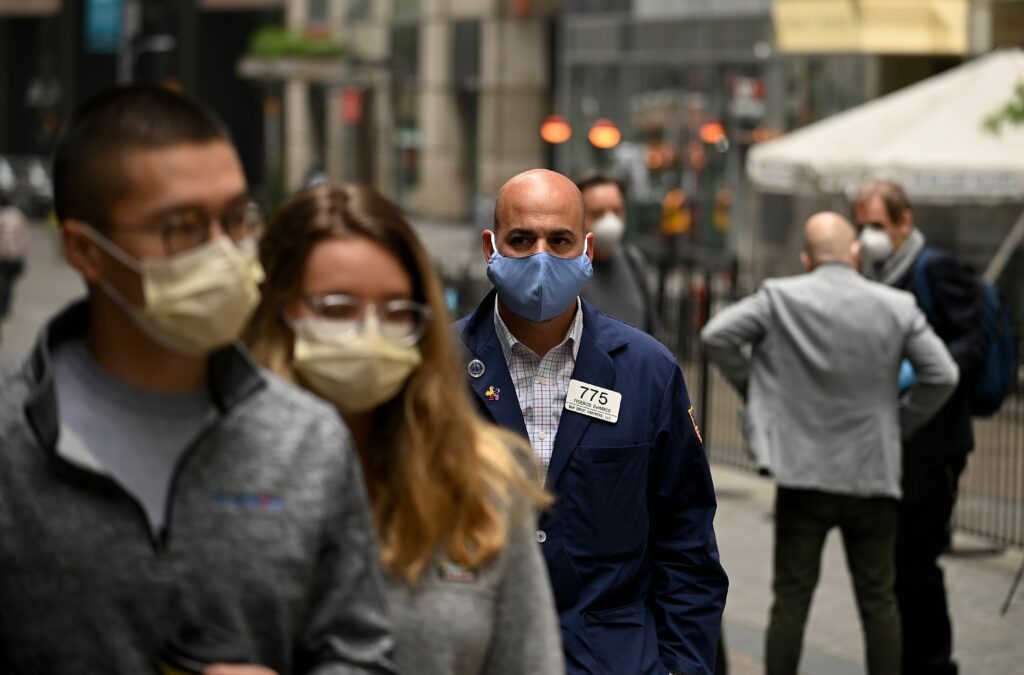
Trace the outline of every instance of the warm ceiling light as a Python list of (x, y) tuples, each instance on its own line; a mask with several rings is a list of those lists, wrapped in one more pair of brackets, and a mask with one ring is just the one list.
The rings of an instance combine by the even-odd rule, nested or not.
[(588, 137), (591, 144), (600, 149), (609, 149), (614, 147), (621, 141), (621, 133), (612, 121), (606, 118), (600, 118), (594, 122), (589, 132)]
[(572, 130), (570, 125), (562, 116), (553, 114), (548, 116), (541, 125), (540, 134), (543, 140), (551, 144), (560, 144), (569, 140), (572, 135)]
[(723, 125), (718, 122), (708, 122), (703, 124), (700, 130), (700, 134), (701, 140), (705, 143), (712, 145), (716, 144), (725, 139), (725, 131)]
[(662, 168), (665, 162), (662, 153), (656, 148), (649, 148), (645, 154), (645, 163), (648, 168), (653, 171)]

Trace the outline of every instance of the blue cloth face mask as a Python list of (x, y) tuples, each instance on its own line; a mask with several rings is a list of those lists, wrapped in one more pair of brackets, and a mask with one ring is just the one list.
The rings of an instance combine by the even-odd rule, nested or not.
[(494, 234), (491, 233), (493, 253), (488, 261), (487, 276), (496, 288), (503, 303), (516, 314), (531, 321), (540, 322), (551, 320), (566, 311), (592, 276), (593, 272), (591, 261), (587, 255), (587, 244), (585, 239), (583, 255), (573, 258), (563, 258), (544, 252), (521, 257), (505, 257), (497, 251)]

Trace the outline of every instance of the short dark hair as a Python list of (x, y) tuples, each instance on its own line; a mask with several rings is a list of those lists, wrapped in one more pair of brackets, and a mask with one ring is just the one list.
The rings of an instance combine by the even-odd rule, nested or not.
[(597, 171), (593, 171), (585, 174), (575, 182), (582, 195), (588, 189), (604, 185), (615, 185), (625, 199), (626, 193), (626, 188), (624, 182), (605, 173)]
[(884, 180), (875, 180), (862, 187), (852, 205), (855, 208), (863, 205), (877, 197), (881, 200), (891, 222), (896, 223), (900, 221), (904, 211), (912, 208), (903, 186), (894, 181)]
[(123, 164), (124, 155), (132, 151), (161, 149), (182, 144), (198, 144), (220, 141), (230, 142), (229, 132), (216, 115), (199, 104), (164, 87), (148, 84), (134, 84), (108, 90), (91, 99), (76, 111), (62, 134), (56, 150), (53, 164), (54, 208), (59, 221), (69, 218), (81, 218), (100, 228), (108, 218), (110, 207), (130, 190), (131, 168)]

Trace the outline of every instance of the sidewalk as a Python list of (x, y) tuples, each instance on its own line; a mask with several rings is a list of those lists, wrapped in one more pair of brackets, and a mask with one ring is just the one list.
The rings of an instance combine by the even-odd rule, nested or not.
[(0, 329), (0, 364), (26, 353), (34, 343), (38, 331), (49, 317), (71, 299), (83, 296), (86, 289), (79, 276), (64, 260), (59, 237), (56, 228), (48, 224), (34, 222), (31, 228), (29, 249), (25, 272), (15, 286), (11, 311)]
[[(715, 523), (722, 561), (731, 579), (725, 622), (725, 636), (731, 675), (762, 674), (763, 643), (771, 600), (772, 522), (771, 517), (775, 485), (769, 480), (728, 468), (712, 465), (720, 508)], [(1024, 555), (1024, 551), (1015, 550), (993, 556), (949, 555), (942, 558), (954, 627), (954, 651), (963, 675), (993, 675), (1024, 674), (1024, 589), (1019, 589), (1005, 617), (998, 614)], [(807, 675), (855, 675), (864, 673), (862, 638), (853, 593), (838, 532), (833, 531), (828, 538), (823, 556), (821, 575), (808, 620), (801, 671)], [(953, 549), (968, 552), (988, 547), (986, 542), (957, 533)]]

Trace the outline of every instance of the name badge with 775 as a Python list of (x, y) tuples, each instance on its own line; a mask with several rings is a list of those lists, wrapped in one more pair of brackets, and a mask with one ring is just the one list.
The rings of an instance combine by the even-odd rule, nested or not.
[(566, 410), (590, 416), (611, 423), (617, 423), (622, 396), (617, 392), (580, 381), (571, 378), (568, 388), (565, 405)]

